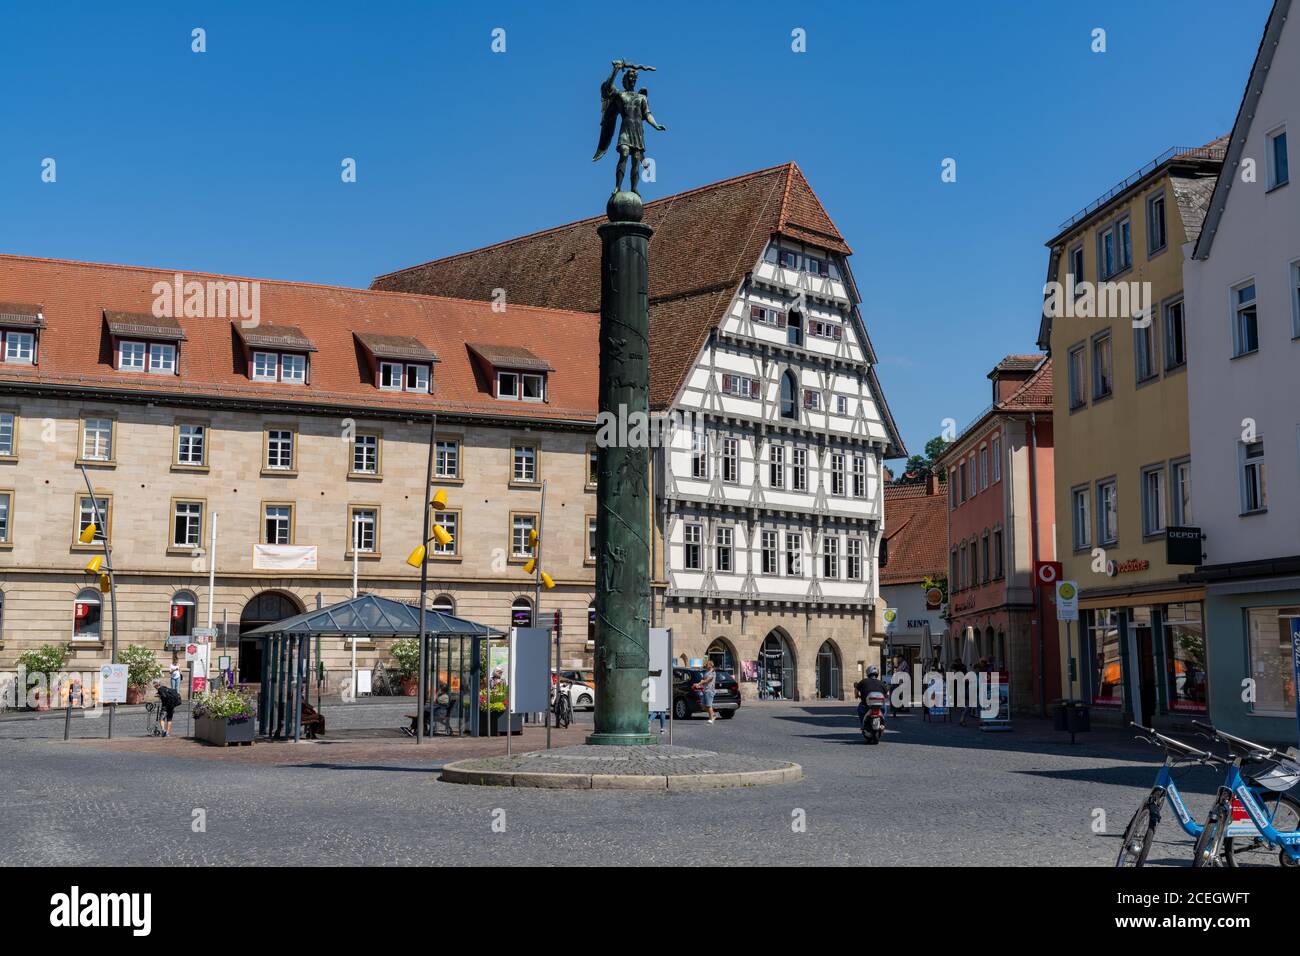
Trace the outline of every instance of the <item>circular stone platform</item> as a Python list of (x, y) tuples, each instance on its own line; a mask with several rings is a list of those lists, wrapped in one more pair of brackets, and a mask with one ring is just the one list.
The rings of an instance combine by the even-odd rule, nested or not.
[(802, 780), (802, 768), (794, 763), (674, 746), (649, 745), (624, 747), (579, 745), (512, 755), (460, 760), (444, 766), (441, 781), (473, 785), (576, 789), (689, 790), (765, 785)]

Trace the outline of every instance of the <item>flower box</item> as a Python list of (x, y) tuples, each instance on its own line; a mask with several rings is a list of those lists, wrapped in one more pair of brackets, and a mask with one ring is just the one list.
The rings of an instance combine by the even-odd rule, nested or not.
[(505, 735), (507, 726), (507, 716), (512, 718), (509, 723), (511, 734), (518, 735), (523, 733), (523, 714), (519, 713), (508, 715), (503, 711), (491, 715), (493, 719), (491, 725), (489, 725), (489, 713), (479, 711), (479, 736), (489, 736), (489, 726), (491, 727), (491, 735)]
[(194, 722), (194, 738), (220, 746), (253, 742), (256, 727), (255, 719), (248, 717), (243, 719), (228, 718), (195, 717)]

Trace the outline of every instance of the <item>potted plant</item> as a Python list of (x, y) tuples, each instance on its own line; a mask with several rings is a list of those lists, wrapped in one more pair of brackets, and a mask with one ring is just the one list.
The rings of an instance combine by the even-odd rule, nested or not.
[(142, 702), (151, 683), (162, 678), (163, 669), (152, 650), (141, 645), (129, 645), (119, 656), (119, 662), (128, 665), (128, 674), (126, 704), (138, 704)]
[(401, 687), (405, 696), (415, 696), (417, 692), (419, 660), (419, 640), (407, 638), (395, 641), (391, 646), (390, 651), (392, 657), (399, 667)]
[[(507, 686), (503, 683), (499, 683), (489, 689), (480, 689), (479, 698), (479, 733), (481, 737), (491, 734), (503, 735), (507, 733)], [(509, 714), (509, 732), (513, 734), (521, 734), (523, 729), (523, 714)]]
[(70, 652), (70, 645), (46, 644), (37, 649), (26, 651), (17, 658), (16, 664), (30, 674), (43, 675), (45, 679), (43, 688), (39, 686), (33, 691), (34, 708), (38, 711), (48, 711), (51, 707), (51, 696), (54, 674), (62, 671)]
[(255, 728), (253, 718), (257, 714), (253, 701), (238, 691), (218, 686), (195, 696), (192, 714), (194, 721), (194, 737), (220, 746), (238, 743), (253, 743)]

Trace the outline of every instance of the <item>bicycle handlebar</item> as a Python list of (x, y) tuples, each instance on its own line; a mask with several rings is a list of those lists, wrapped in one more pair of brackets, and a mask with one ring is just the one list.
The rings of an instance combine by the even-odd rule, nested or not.
[(1276, 759), (1286, 755), (1274, 748), (1268, 748), (1250, 741), (1216, 729), (1211, 725), (1196, 720), (1192, 720), (1194, 725), (1208, 731), (1218, 738), (1226, 742), (1251, 751), (1260, 759)]
[(1129, 722), (1131, 726), (1143, 732), (1164, 746), (1194, 757), (1200, 760), (1217, 761), (1221, 759), (1209, 752), (1200, 750), (1189, 745), (1160, 733), (1153, 728), (1145, 727), (1135, 722)]

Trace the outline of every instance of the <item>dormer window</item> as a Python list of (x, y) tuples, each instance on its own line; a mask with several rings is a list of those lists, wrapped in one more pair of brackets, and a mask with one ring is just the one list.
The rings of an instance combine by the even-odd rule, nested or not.
[(399, 391), (429, 392), (430, 372), (429, 366), (425, 364), (408, 364), (390, 361), (381, 361), (379, 365), (379, 389)]
[(45, 327), (41, 305), (0, 302), (0, 361), (9, 365), (35, 365), (37, 358), (38, 331)]
[(118, 370), (130, 372), (147, 372), (155, 374), (175, 374), (177, 369), (177, 347), (170, 343), (150, 343), (141, 341), (119, 340), (118, 345)]
[(308, 383), (310, 353), (317, 349), (297, 327), (273, 325), (263, 322), (251, 328), (245, 328), (236, 321), (233, 326), (244, 345), (250, 380), (257, 382), (304, 385)]
[(547, 401), (548, 373), (554, 370), (550, 363), (522, 347), (514, 346), (467, 343), (468, 347), (493, 389), (494, 398), (505, 400), (541, 403)]

